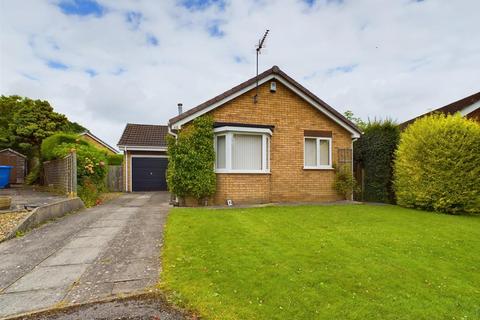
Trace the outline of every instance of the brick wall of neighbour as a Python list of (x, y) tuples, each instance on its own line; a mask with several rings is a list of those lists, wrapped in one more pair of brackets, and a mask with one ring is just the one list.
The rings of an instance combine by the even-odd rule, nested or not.
[(61, 159), (51, 160), (53, 161), (47, 161), (43, 163), (43, 182), (45, 186), (55, 189), (57, 191), (70, 195), (75, 196), (77, 192), (77, 170), (76, 153), (72, 153), (67, 156)]
[(351, 134), (345, 129), (319, 111), (277, 80), (277, 93), (270, 93), (270, 81), (260, 86), (258, 104), (253, 103), (254, 90), (246, 93), (210, 112), (216, 122), (232, 122), (275, 126), (271, 139), (270, 160), (271, 174), (217, 174), (217, 192), (214, 198), (216, 204), (225, 204), (226, 199), (231, 199), (236, 203), (286, 202), (299, 201), (332, 201), (340, 199), (332, 187), (334, 176), (334, 170), (303, 170), (304, 158), (304, 130), (321, 130), (332, 131), (332, 157), (334, 164), (338, 157), (338, 149), (351, 149), (352, 145)]
[[(127, 153), (123, 155), (125, 155), (122, 167), (123, 175), (123, 177), (124, 191), (131, 192), (132, 190), (131, 182), (132, 172), (131, 167), (132, 159), (132, 155), (144, 155), (149, 156), (162, 155), (166, 155), (166, 151), (133, 151), (127, 150)], [(127, 170), (125, 170), (125, 165), (127, 165)]]
[(102, 150), (107, 152), (107, 153), (111, 155), (115, 154), (114, 152), (100, 143), (96, 140), (87, 135), (83, 135), (82, 138), (84, 140), (94, 145), (98, 148)]

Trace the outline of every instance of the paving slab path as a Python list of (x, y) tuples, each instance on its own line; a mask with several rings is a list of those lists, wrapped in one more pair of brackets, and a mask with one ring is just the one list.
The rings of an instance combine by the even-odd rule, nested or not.
[(169, 210), (169, 193), (135, 193), (125, 194), (104, 205), (80, 211), (31, 231), (23, 237), (0, 243), (0, 318), (17, 314), (60, 305), (89, 302), (115, 295), (125, 293), (141, 292), (157, 283), (160, 267), (160, 248), (162, 244), (163, 227)]

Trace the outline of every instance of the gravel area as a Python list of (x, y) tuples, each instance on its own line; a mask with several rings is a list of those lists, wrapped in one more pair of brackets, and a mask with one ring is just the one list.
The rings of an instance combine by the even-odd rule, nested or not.
[(23, 212), (18, 212), (4, 213), (0, 214), (0, 241), (3, 241), (8, 234), (21, 222), (23, 218), (25, 218), (28, 213), (27, 211), (21, 211)]

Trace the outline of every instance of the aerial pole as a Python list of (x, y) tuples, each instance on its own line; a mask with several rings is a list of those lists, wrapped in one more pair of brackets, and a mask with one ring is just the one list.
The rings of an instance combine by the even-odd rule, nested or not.
[(256, 93), (254, 96), (254, 103), (257, 103), (258, 99), (258, 81), (259, 63), (259, 55), (261, 52), (261, 50), (264, 46), (265, 41), (268, 34), (270, 30), (268, 29), (267, 29), (263, 36), (259, 41), (258, 45), (256, 47)]

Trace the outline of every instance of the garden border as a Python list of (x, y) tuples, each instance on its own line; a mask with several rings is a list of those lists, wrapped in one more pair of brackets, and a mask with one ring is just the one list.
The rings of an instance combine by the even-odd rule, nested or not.
[(52, 219), (59, 218), (70, 212), (85, 208), (85, 205), (79, 197), (72, 198), (58, 201), (53, 203), (38, 207), (33, 210), (24, 218), (20, 224), (5, 237), (4, 241), (14, 238), (18, 232), (25, 232), (36, 227), (45, 222)]

